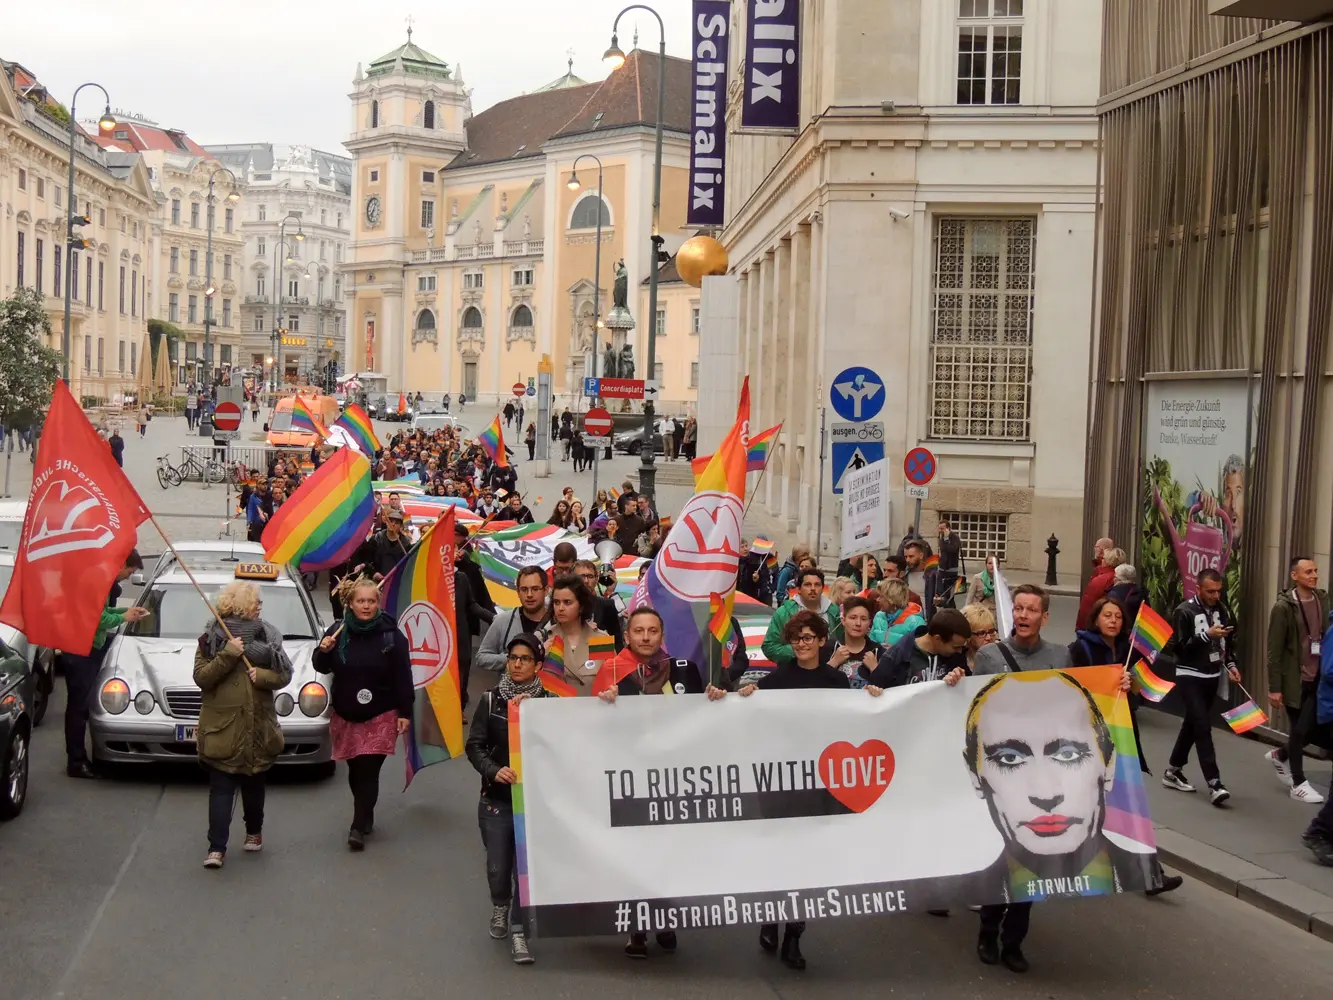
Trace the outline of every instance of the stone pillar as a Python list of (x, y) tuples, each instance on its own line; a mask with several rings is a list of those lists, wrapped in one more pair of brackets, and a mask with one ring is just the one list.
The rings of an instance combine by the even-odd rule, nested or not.
[(787, 325), (788, 340), (786, 385), (791, 391), (786, 397), (788, 405), (779, 407), (780, 412), (765, 427), (783, 419), (784, 427), (778, 443), (782, 462), (781, 469), (782, 511), (787, 519), (789, 532), (796, 530), (801, 516), (800, 493), (804, 478), (803, 457), (807, 432), (808, 410), (799, 403), (806, 393), (795, 390), (807, 382), (812, 369), (808, 367), (808, 309), (810, 274), (810, 238), (808, 225), (798, 225), (786, 245), (790, 247), (790, 272)]
[(818, 527), (815, 523), (817, 518), (819, 493), (821, 434), (819, 412), (828, 387), (819, 385), (816, 374), (820, 371), (821, 343), (820, 307), (823, 281), (819, 223), (816, 217), (800, 229), (804, 237), (806, 281), (804, 286), (805, 295), (800, 307), (804, 315), (804, 340), (796, 356), (807, 379), (816, 378), (816, 391), (808, 395), (804, 405), (798, 407), (801, 423), (800, 439), (803, 448), (801, 482), (799, 489), (799, 523), (807, 527), (804, 540), (813, 547), (817, 542)]
[[(762, 429), (772, 424), (774, 415), (779, 409), (778, 401), (787, 388), (788, 327), (787, 316), (791, 262), (789, 241), (784, 240), (768, 254), (773, 266), (770, 281), (766, 283), (766, 309), (761, 341), (761, 364), (764, 375), (759, 407), (751, 422), (752, 429)], [(780, 465), (775, 474), (766, 475), (764, 481), (764, 503), (772, 514), (782, 516), (780, 480), (782, 470)]]

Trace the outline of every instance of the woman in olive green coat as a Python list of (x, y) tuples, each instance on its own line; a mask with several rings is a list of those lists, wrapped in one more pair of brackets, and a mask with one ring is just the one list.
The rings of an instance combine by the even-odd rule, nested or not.
[(215, 606), (223, 624), (214, 619), (199, 640), (193, 676), (202, 693), (198, 732), (198, 757), (210, 777), (208, 852), (204, 866), (216, 870), (224, 863), (235, 793), (240, 791), (246, 830), (245, 851), (261, 851), (266, 772), (273, 764), (285, 745), (275, 710), (273, 692), (289, 685), (293, 668), (282, 647), (282, 634), (259, 617), (261, 605), (259, 589), (254, 583), (236, 582), (223, 589)]

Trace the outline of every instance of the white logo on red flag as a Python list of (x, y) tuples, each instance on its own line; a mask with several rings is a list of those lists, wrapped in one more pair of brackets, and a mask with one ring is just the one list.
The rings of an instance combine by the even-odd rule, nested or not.
[(430, 602), (416, 601), (411, 604), (399, 619), (400, 627), (407, 638), (415, 688), (424, 687), (437, 677), (445, 668), (449, 662), (453, 647), (453, 636), (448, 624), (438, 610)]
[(25, 552), (29, 562), (77, 550), (104, 548), (114, 540), (119, 519), (92, 490), (77, 482), (72, 483), (64, 475), (78, 472), (72, 469), (58, 469), (37, 497), (31, 517), (31, 533), (26, 542)]
[(739, 550), (744, 512), (740, 499), (731, 493), (708, 491), (695, 494), (686, 505), (668, 536), (657, 562), (657, 575), (670, 592), (688, 602), (707, 601), (712, 593), (727, 594), (734, 588), (740, 557)]

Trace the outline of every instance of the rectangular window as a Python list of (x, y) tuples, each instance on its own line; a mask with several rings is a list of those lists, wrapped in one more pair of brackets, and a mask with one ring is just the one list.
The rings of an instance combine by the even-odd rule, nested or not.
[(123, 340), (118, 343), (118, 366), (117, 371), (123, 374), (125, 370), (126, 350), (126, 345)]
[(232, 280), (232, 255), (225, 253), (223, 261), (223, 276), (224, 280)]
[(92, 339), (85, 335), (83, 339), (84, 351), (84, 370), (85, 374), (91, 374), (92, 354)]
[(175, 274), (179, 274), (179, 256), (180, 252), (179, 247), (172, 246), (169, 251), (169, 273)]
[(232, 299), (223, 299), (222, 307), (221, 326), (231, 328), (231, 317)]
[(169, 296), (168, 318), (171, 323), (179, 323), (179, 294), (172, 291)]
[(661, 337), (666, 335), (666, 308), (659, 308), (656, 313), (655, 335)]
[(341, 229), (343, 228), (343, 213), (339, 212), (336, 215), (336, 228)]
[(319, 260), (324, 262), (327, 258), (327, 245), (325, 240), (319, 240)]
[(369, 169), (369, 183), (377, 183), (380, 177), (380, 173), (379, 169)]
[(44, 249), (45, 247), (43, 239), (37, 238), (35, 242), (35, 279), (34, 288), (40, 294), (45, 294), (44, 281)]
[(197, 323), (198, 296), (192, 294), (188, 296), (188, 303), (187, 322), (191, 324)]
[(256, 287), (258, 296), (262, 298), (265, 294), (265, 278), (261, 276), (257, 278)]
[(1007, 559), (1008, 514), (983, 514), (953, 511), (940, 511), (939, 518), (949, 522), (952, 531), (960, 540), (962, 557), (979, 565), (983, 564), (986, 557), (995, 554), (1003, 561)]
[(224, 216), (225, 222), (225, 232), (231, 234), (234, 230), (234, 209), (226, 207)]
[(27, 173), (25, 169), (20, 168), (18, 171), (18, 180), (17, 185), (19, 190), (27, 190)]
[(192, 363), (197, 359), (198, 353), (198, 345), (194, 342), (186, 342), (185, 359), (187, 363)]
[(338, 262), (342, 262), (343, 258), (344, 249), (343, 244), (339, 243), (336, 246), (336, 258), (335, 258)]
[(131, 342), (129, 346), (130, 360), (130, 375), (137, 375), (137, 344)]
[(428, 199), (423, 199), (421, 203), (421, 227), (424, 229), (434, 229), (434, 212), (435, 204), (434, 200)]
[(98, 226), (104, 228), (106, 225), (106, 212), (105, 208), (99, 208), (98, 213)]
[(417, 286), (419, 292), (432, 292), (436, 291), (436, 273), (418, 275)]
[(700, 334), (700, 306), (693, 306), (691, 314), (691, 334), (696, 336)]
[[(132, 233), (135, 240), (139, 240), (139, 225), (138, 221), (135, 221), (132, 226)], [(146, 231), (146, 225), (145, 227), (145, 233)]]
[(98, 285), (97, 298), (98, 302), (97, 307), (99, 311), (104, 310), (104, 275), (105, 267), (104, 262), (99, 261), (98, 266)]
[(230, 365), (232, 361), (232, 353), (231, 345), (224, 344), (220, 346), (220, 362), (225, 365)]
[(958, 68), (957, 73), (957, 102), (961, 105), (1016, 105), (1020, 104), (1023, 0), (959, 0)]
[(266, 221), (267, 215), (267, 208), (266, 204), (259, 204), (257, 207), (257, 221)]
[(334, 299), (338, 300), (342, 298), (341, 283), (341, 276), (337, 276), (334, 281)]
[(123, 316), (126, 312), (126, 268), (122, 265), (119, 269), (119, 311)]
[(691, 363), (690, 368), (690, 383), (689, 388), (698, 390), (699, 368), (699, 362), (696, 361)]
[(463, 279), (463, 285), (464, 289), (480, 290), (484, 288), (484, 273), (479, 272), (465, 272)]
[(44, 178), (38, 177), (36, 179), (36, 194), (39, 199), (45, 199), (45, 182)]
[(530, 268), (517, 268), (512, 272), (513, 286), (518, 287), (525, 287), (533, 285), (534, 281), (534, 269)]
[(86, 259), (85, 284), (85, 302), (90, 307), (92, 306), (93, 284), (93, 261), (91, 255)]
[(435, 184), (435, 171), (429, 170), (422, 170), (422, 183), (427, 184)]
[(256, 254), (260, 257), (266, 256), (266, 241), (264, 237), (258, 237), (256, 244)]
[(79, 260), (77, 252), (71, 251), (71, 268), (70, 275), (71, 285), (70, 294), (72, 300), (77, 301), (79, 297)]
[(298, 298), (300, 294), (300, 279), (289, 279), (287, 295), (292, 298)]
[(97, 375), (100, 377), (104, 375), (104, 339), (99, 337), (97, 340)]
[(53, 246), (53, 274), (54, 278), (53, 283), (53, 295), (59, 297), (63, 296), (62, 273), (62, 248), (58, 243)]
[(63, 189), (59, 186), (54, 187), (54, 204), (58, 207), (62, 206), (63, 200)]
[(1030, 432), (1033, 309), (1035, 301), (1035, 218), (987, 219), (937, 217), (934, 241), (935, 266), (931, 332), (928, 437), (952, 439), (1026, 441)]
[(189, 274), (197, 277), (198, 273), (199, 253), (197, 249), (190, 249), (189, 254)]
[(131, 270), (131, 286), (130, 290), (131, 300), (131, 316), (137, 316), (138, 296), (139, 287), (137, 270)]
[(174, 225), (179, 225), (181, 221), (181, 204), (180, 199), (172, 199), (171, 204), (171, 223)]
[(299, 332), (300, 327), (299, 325), (300, 319), (299, 315), (291, 315), (289, 319), (288, 329), (293, 332)]
[(190, 227), (196, 229), (200, 227), (200, 204), (192, 201), (190, 213)]

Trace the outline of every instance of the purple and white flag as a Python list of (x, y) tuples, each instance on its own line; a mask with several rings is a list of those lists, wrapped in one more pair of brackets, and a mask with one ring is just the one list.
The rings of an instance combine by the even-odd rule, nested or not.
[(741, 117), (741, 129), (795, 132), (800, 130), (800, 0), (754, 0), (751, 8), (746, 41), (744, 96)]
[(726, 113), (729, 45), (729, 0), (693, 0), (691, 157), (687, 225), (720, 226), (724, 225), (724, 170), (726, 146)]

